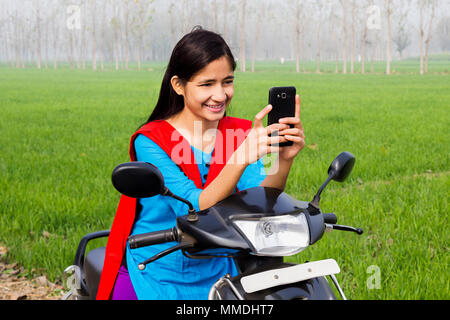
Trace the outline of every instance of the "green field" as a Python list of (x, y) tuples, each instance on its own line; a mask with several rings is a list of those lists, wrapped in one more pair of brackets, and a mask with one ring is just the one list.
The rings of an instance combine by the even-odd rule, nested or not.
[[(357, 158), (355, 168), (348, 180), (341, 184), (332, 182), (322, 194), (322, 210), (337, 213), (339, 223), (363, 228), (366, 232), (361, 236), (352, 233), (335, 231), (301, 253), (286, 260), (302, 262), (334, 257), (342, 269), (337, 277), (349, 299), (450, 299), (448, 210), (450, 161), (449, 156), (450, 134), (450, 89), (449, 58), (430, 62), (430, 74), (423, 76), (417, 74), (417, 61), (395, 62), (392, 69), (400, 71), (390, 76), (382, 75), (384, 64), (376, 63), (376, 74), (333, 74), (334, 63), (324, 64), (325, 74), (296, 74), (292, 62), (280, 65), (276, 62), (257, 65), (257, 72), (236, 72), (235, 94), (229, 115), (251, 119), (267, 102), (267, 93), (270, 86), (295, 85), (302, 98), (301, 120), (305, 129), (307, 145), (296, 160), (285, 191), (300, 200), (310, 200), (325, 178), (327, 169), (334, 157), (342, 151), (351, 151)], [(72, 263), (79, 240), (86, 233), (110, 228), (120, 196), (110, 182), (111, 172), (117, 164), (128, 161), (129, 137), (148, 116), (156, 101), (164, 69), (163, 63), (146, 64), (145, 71), (134, 70), (94, 72), (90, 70), (51, 69), (45, 70), (0, 68), (0, 242), (9, 248), (8, 258), (24, 266), (30, 272), (45, 272), (52, 281), (61, 279), (64, 268)], [(371, 265), (379, 269), (379, 289), (367, 285), (374, 276)]]

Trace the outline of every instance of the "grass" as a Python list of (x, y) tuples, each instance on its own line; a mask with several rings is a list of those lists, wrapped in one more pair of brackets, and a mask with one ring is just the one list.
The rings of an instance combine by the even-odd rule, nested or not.
[[(449, 299), (448, 214), (450, 120), (449, 116), (450, 84), (447, 61), (440, 59), (430, 62), (430, 74), (423, 76), (416, 74), (417, 62), (403, 61), (393, 68), (405, 71), (388, 77), (382, 74), (383, 66), (378, 64), (378, 74), (332, 74), (333, 64), (324, 64), (331, 72), (320, 74), (298, 74), (292, 71), (292, 61), (282, 66), (275, 62), (260, 64), (256, 73), (236, 73), (235, 94), (229, 114), (250, 119), (267, 104), (267, 93), (270, 86), (295, 85), (302, 98), (302, 121), (305, 129), (307, 145), (297, 158), (291, 171), (286, 192), (300, 200), (310, 200), (326, 176), (326, 170), (335, 156), (343, 150), (352, 152), (358, 159), (349, 180), (341, 184), (332, 182), (322, 194), (322, 210), (337, 213), (339, 223), (364, 228), (363, 236), (336, 231), (326, 235), (317, 244), (286, 260), (300, 262), (334, 257), (342, 269), (338, 279), (350, 299)], [(51, 280), (61, 279), (63, 269), (71, 263), (80, 238), (86, 233), (110, 228), (119, 197), (110, 182), (111, 172), (117, 164), (128, 161), (128, 145), (131, 134), (148, 116), (156, 101), (164, 68), (163, 63), (146, 64), (152, 71), (139, 72), (135, 70), (95, 72), (88, 70), (51, 69), (45, 70), (0, 68), (0, 196), (0, 242), (8, 247), (9, 258), (17, 261), (26, 268), (46, 273)], [(371, 279), (370, 265), (379, 267), (380, 289), (369, 289), (366, 282)]]

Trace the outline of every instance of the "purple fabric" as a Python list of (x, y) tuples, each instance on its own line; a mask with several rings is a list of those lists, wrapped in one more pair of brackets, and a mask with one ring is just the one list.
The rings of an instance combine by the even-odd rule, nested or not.
[(128, 271), (125, 266), (122, 265), (119, 270), (118, 274), (113, 291), (112, 300), (138, 300), (131, 282)]

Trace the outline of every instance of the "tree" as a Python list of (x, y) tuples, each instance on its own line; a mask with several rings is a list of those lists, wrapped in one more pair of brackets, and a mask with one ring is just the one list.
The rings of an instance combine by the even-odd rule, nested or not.
[[(433, 0), (419, 0), (419, 21), (420, 43), (420, 74), (422, 75), (427, 72), (428, 66), (428, 51), (429, 45), (431, 38), (432, 24), (434, 19), (436, 2)], [(429, 20), (428, 37), (427, 35), (426, 39), (424, 43), (425, 36), (425, 32), (424, 15), (425, 6), (431, 6), (431, 16)], [(424, 54), (424, 44), (425, 46), (425, 57)]]
[(113, 32), (113, 53), (115, 64), (115, 71), (119, 70), (119, 62), (121, 55), (121, 46), (120, 42), (119, 31), (121, 28), (120, 12), (120, 8), (118, 4), (116, 3), (115, 2), (113, 12), (114, 10), (113, 15), (110, 21), (110, 25), (112, 26)]
[(435, 17), (435, 13), (436, 1), (434, 0), (430, 0), (429, 3), (431, 7), (431, 15), (429, 21), (429, 26), (428, 35), (425, 41), (425, 73), (429, 72), (428, 71), (428, 67), (429, 49), (429, 45), (431, 40), (432, 34), (432, 29), (433, 21)]
[(392, 12), (391, 5), (391, 0), (385, 0), (386, 11), (387, 25), (387, 49), (386, 56), (387, 60), (386, 67), (386, 74), (389, 75), (391, 74), (391, 62), (392, 58), (391, 53), (391, 16)]
[(329, 21), (330, 21), (329, 26), (329, 31), (333, 39), (334, 44), (335, 64), (335, 73), (339, 73), (339, 45), (338, 36), (336, 28), (340, 19), (336, 13), (337, 11), (333, 6), (330, 12), (330, 16)]
[(226, 41), (227, 39), (227, 30), (228, 12), (228, 0), (223, 0), (224, 9), (223, 10), (223, 24), (224, 22), (223, 29), (223, 37)]
[(217, 0), (213, 0), (213, 30), (214, 32), (218, 32), (218, 23), (217, 6)]
[(36, 38), (37, 44), (37, 49), (36, 47), (37, 53), (37, 68), (40, 69), (41, 67), (41, 21), (39, 8), (39, 4), (37, 4), (36, 9), (36, 30), (37, 40)]
[(240, 48), (239, 52), (240, 60), (240, 71), (245, 72), (246, 70), (246, 48), (245, 27), (245, 16), (246, 4), (246, 0), (241, 0), (241, 13), (240, 34)]
[(124, 45), (125, 47), (125, 67), (128, 71), (129, 57), (129, 46), (130, 48), (129, 41), (129, 0), (125, 0), (125, 4), (124, 19), (124, 25), (123, 23), (124, 29), (124, 33), (123, 33), (125, 37)]
[(132, 29), (132, 33), (137, 37), (138, 45), (137, 51), (138, 69), (140, 72), (141, 68), (141, 61), (143, 56), (144, 48), (144, 35), (145, 31), (151, 22), (152, 17), (150, 7), (153, 1), (153, 0), (143, 0), (136, 2), (136, 6), (133, 14), (133, 18), (131, 23)]
[[(368, 31), (367, 22), (366, 22), (364, 23), (363, 24), (363, 30), (361, 42), (361, 74), (365, 74), (365, 70), (366, 54), (366, 49), (368, 41), (367, 38)], [(371, 1), (367, 4), (370, 6), (372, 1)], [(367, 10), (364, 11), (367, 12)]]
[(295, 37), (296, 59), (296, 72), (300, 72), (300, 37), (302, 37), (302, 35), (304, 28), (302, 16), (301, 4), (301, 0), (296, 0), (295, 21)]
[(317, 45), (316, 58), (316, 73), (320, 73), (321, 63), (321, 33), (322, 29), (323, 19), (325, 8), (324, 3), (321, 1), (316, 1), (314, 7), (313, 5), (313, 10), (316, 11), (317, 15), (317, 19), (318, 23), (316, 32), (316, 41)]
[(347, 11), (347, 0), (339, 0), (342, 7), (343, 13), (343, 35), (344, 37), (342, 46), (343, 50), (343, 73), (347, 75)]
[(411, 0), (405, 0), (402, 2), (397, 4), (399, 5), (395, 8), (396, 16), (393, 20), (397, 21), (396, 26), (392, 40), (396, 47), (396, 50), (399, 54), (401, 60), (403, 57), (403, 52), (411, 43), (410, 35), (407, 31), (411, 29), (408, 23), (407, 18), (409, 11), (410, 13), (411, 7), (410, 9)]
[(96, 20), (95, 18), (97, 14), (96, 10), (95, 1), (96, 0), (93, 0), (92, 3), (91, 13), (92, 21), (92, 27), (91, 25), (92, 33), (92, 43), (91, 47), (92, 51), (92, 68), (95, 72), (97, 70), (96, 55)]
[(175, 20), (174, 15), (175, 5), (173, 1), (171, 1), (168, 11), (170, 20), (170, 27), (169, 25), (170, 31), (170, 47), (174, 47), (175, 43)]
[(352, 15), (351, 32), (351, 54), (350, 61), (351, 59), (350, 73), (352, 74), (354, 73), (355, 47), (355, 29), (356, 11), (356, 7), (355, 0), (352, 0), (351, 15)]
[(256, 14), (257, 14), (255, 26), (253, 42), (252, 47), (252, 56), (251, 71), (254, 72), (255, 70), (255, 63), (257, 48), (257, 44), (259, 36), (261, 21), (263, 19), (265, 11), (265, 7), (264, 2), (260, 4), (258, 10), (255, 10)]
[(436, 31), (437, 37), (439, 41), (440, 47), (442, 50), (446, 51), (450, 50), (450, 17), (448, 16), (444, 16), (446, 17), (442, 17), (436, 27)]
[(403, 26), (399, 26), (399, 28), (397, 32), (392, 39), (396, 47), (397, 52), (399, 53), (400, 59), (402, 59), (402, 54), (405, 49), (411, 44), (411, 41), (409, 35)]
[(52, 24), (53, 47), (53, 68), (56, 69), (57, 67), (57, 59), (58, 47), (59, 29), (58, 24), (56, 19), (58, 15), (58, 12), (56, 8), (53, 11), (51, 18)]

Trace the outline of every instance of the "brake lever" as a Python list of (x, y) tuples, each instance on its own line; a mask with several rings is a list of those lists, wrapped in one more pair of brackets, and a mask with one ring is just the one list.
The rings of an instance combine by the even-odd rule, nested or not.
[(354, 232), (358, 234), (359, 235), (363, 234), (363, 229), (359, 228), (353, 228), (355, 227), (341, 225), (335, 224), (325, 224), (325, 227), (327, 231), (331, 231), (333, 229), (337, 230)]
[(159, 259), (167, 255), (176, 251), (188, 248), (193, 246), (193, 243), (186, 242), (182, 242), (172, 247), (160, 252), (152, 257), (138, 264), (138, 269), (142, 271), (146, 269), (146, 265)]

